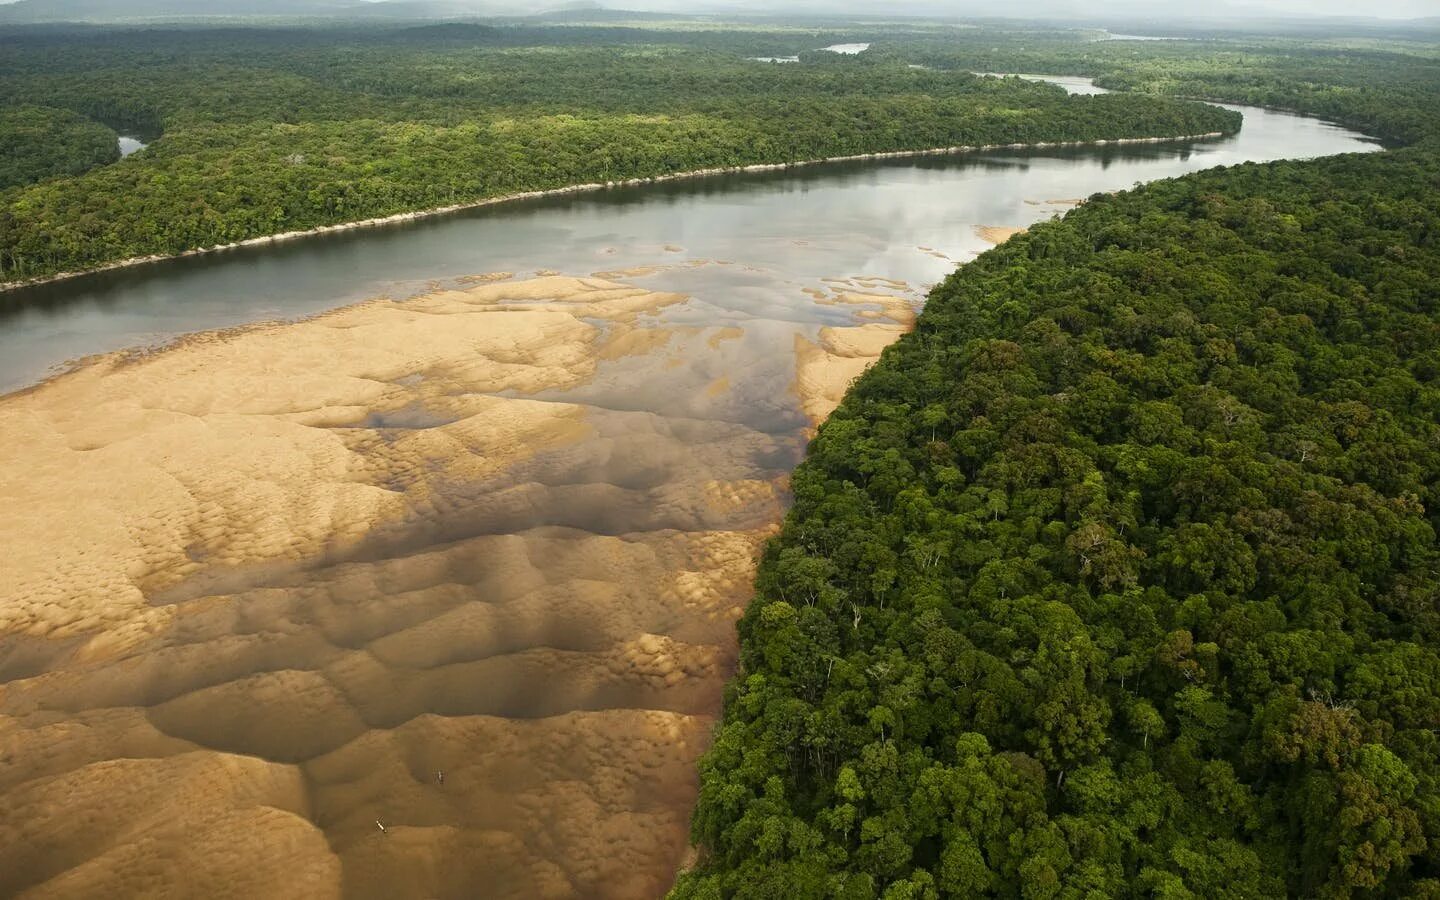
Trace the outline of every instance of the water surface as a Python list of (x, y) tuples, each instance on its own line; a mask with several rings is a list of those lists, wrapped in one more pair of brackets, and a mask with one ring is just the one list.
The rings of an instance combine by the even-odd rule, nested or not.
[[(0, 386), (18, 389), (78, 355), (166, 342), (190, 331), (302, 317), (383, 295), (395, 298), (284, 326), (200, 337), (139, 361), (107, 361), (0, 403), (0, 506), (0, 535), (9, 567), (0, 624), (0, 801), (0, 895), (202, 894), (219, 884), (248, 897), (637, 897), (661, 894), (684, 859), (696, 768), (735, 662), (734, 620), (749, 597), (755, 550), (783, 515), (788, 479), (816, 420), (922, 303), (926, 287), (989, 246), (983, 235), (1064, 214), (1081, 197), (1220, 164), (1374, 149), (1360, 135), (1304, 117), (1247, 109), (1245, 130), (1227, 140), (968, 154), (718, 177), (539, 200), (104, 273), (0, 298)], [(524, 279), (542, 270), (595, 279)]]
[[(580, 274), (695, 259), (738, 260), (763, 269), (749, 290), (735, 291), (731, 276), (698, 271), (684, 284), (703, 302), (729, 308), (759, 293), (777, 307), (823, 276), (870, 271), (918, 285), (932, 283), (988, 245), (974, 233), (977, 226), (1025, 226), (1069, 209), (1066, 201), (1219, 165), (1375, 150), (1377, 145), (1357, 133), (1312, 118), (1237, 106), (1246, 114), (1241, 133), (1222, 140), (1101, 148), (969, 153), (956, 156), (824, 165), (767, 174), (731, 175), (514, 203), (411, 223), (333, 234), (108, 272), (0, 295), (0, 392), (24, 388), (76, 358), (127, 347), (154, 345), (182, 334), (264, 320), (295, 318), (378, 295), (406, 296), (461, 276), (482, 272), (552, 270)], [(1058, 79), (1072, 91), (1097, 91), (1084, 79)]]

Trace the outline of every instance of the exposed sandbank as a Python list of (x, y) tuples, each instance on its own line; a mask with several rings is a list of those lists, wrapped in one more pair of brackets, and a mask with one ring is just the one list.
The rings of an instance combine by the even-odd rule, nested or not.
[(1000, 244), (1019, 234), (1025, 233), (1027, 229), (1019, 227), (989, 226), (976, 226), (976, 233), (984, 240), (994, 245)]
[[(695, 774), (733, 657), (733, 624), (748, 596), (757, 549), (780, 518), (784, 475), (771, 460), (798, 455), (799, 441), (738, 426), (538, 397), (577, 394), (603, 366), (639, 367), (635, 378), (673, 395), (672, 351), (719, 350), (746, 337), (741, 327), (669, 327), (643, 318), (685, 298), (594, 279), (554, 278), (500, 284), (501, 274), (404, 302), (372, 301), (304, 321), (193, 336), (157, 352), (106, 356), (0, 403), (0, 428), (15, 438), (0, 450), (0, 536), (9, 551), (6, 604), (0, 608), (0, 757), (13, 761), (0, 774), (0, 892), (40, 896), (171, 889), (285, 897), (437, 895), (634, 897), (661, 894), (685, 854)], [(713, 378), (693, 386), (701, 406), (740, 388)]]
[(832, 292), (807, 291), (818, 303), (830, 305), (850, 305), (862, 307), (855, 312), (856, 318), (890, 320), (846, 327), (827, 326), (820, 328), (817, 341), (798, 334), (793, 338), (796, 361), (796, 390), (802, 407), (814, 427), (818, 427), (838, 406), (852, 382), (878, 360), (884, 349), (913, 328), (917, 313), (913, 301), (907, 296), (872, 292), (878, 285), (904, 291), (909, 289), (907, 283), (869, 276), (853, 278), (826, 278)]
[[(589, 277), (508, 281), (501, 272), (403, 302), (371, 301), (296, 323), (196, 335), (154, 352), (110, 354), (0, 403), (0, 508), (8, 571), (0, 631), (0, 773), (0, 894), (61, 895), (198, 890), (253, 896), (635, 897), (661, 894), (685, 857), (697, 757), (706, 745), (734, 657), (734, 624), (749, 596), (757, 551), (782, 516), (786, 478), (806, 435), (747, 426), (739, 414), (772, 397), (791, 375), (769, 345), (739, 326), (670, 325), (652, 317), (686, 298)], [(905, 283), (863, 275), (836, 281), (817, 301), (851, 307), (863, 325), (821, 328), (813, 351), (795, 345), (794, 385), (812, 423), (826, 416), (846, 384), (914, 321)], [(748, 352), (776, 374), (716, 368)]]
[(878, 360), (884, 348), (900, 338), (909, 328), (891, 324), (871, 324), (844, 328), (823, 327), (818, 343), (799, 335), (795, 336), (795, 351), (797, 359), (797, 389), (803, 408), (815, 426), (821, 424), (838, 406), (852, 382)]
[[(163, 352), (141, 355), (114, 354), (30, 391), (0, 401), (0, 506), (0, 541), (7, 547), (7, 602), (0, 609), (0, 633), (60, 637), (99, 632), (95, 644), (125, 643), (127, 631), (167, 620), (170, 610), (150, 608), (145, 599), (204, 569), (306, 558), (364, 536), (380, 522), (398, 518), (428, 497), (425, 481), (486, 477), (522, 455), (584, 434), (580, 410), (494, 398), (501, 391), (528, 392), (576, 384), (594, 371), (597, 328), (581, 318), (626, 321), (682, 298), (591, 279), (552, 278), (437, 293), (405, 303), (372, 301), (294, 324), (195, 336)], [(363, 447), (352, 429), (419, 406), (442, 422), (436, 428), (410, 428), (394, 439)]]

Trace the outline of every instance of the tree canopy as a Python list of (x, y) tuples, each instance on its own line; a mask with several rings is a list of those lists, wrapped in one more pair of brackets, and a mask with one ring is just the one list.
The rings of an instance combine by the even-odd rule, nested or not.
[(50, 107), (22, 105), (0, 108), (0, 189), (26, 184), (57, 175), (75, 175), (96, 167), (119, 159), (118, 136), (113, 130), (69, 110)]
[[(1431, 62), (1275, 51), (1251, 65), (1214, 63), (1233, 50), (1181, 45), (1112, 69), (1111, 79), (1139, 89), (1283, 104), (1373, 125), (1406, 150), (1213, 170), (1090, 201), (963, 266), (933, 291), (915, 329), (854, 384), (793, 477), (795, 506), (761, 562), (755, 599), (740, 624), (741, 660), (703, 775), (693, 830), (703, 858), (675, 887), (674, 898), (1181, 897), (1440, 897), (1440, 227), (1440, 94)], [(979, 67), (980, 59), (949, 49), (929, 62)], [(1014, 67), (1042, 49), (991, 48)]]
[(819, 52), (800, 64), (770, 64), (747, 57), (792, 54), (856, 35), (787, 31), (677, 31), (612, 27), (503, 27), (454, 23), (414, 27), (0, 31), (0, 108), (42, 103), (159, 139), (121, 163), (0, 193), (0, 280), (11, 281), (82, 269), (129, 257), (168, 254), (273, 234), (576, 184), (659, 176), (701, 169), (952, 146), (1234, 133), (1240, 115), (1203, 104), (1140, 94), (1073, 98), (1054, 86)]

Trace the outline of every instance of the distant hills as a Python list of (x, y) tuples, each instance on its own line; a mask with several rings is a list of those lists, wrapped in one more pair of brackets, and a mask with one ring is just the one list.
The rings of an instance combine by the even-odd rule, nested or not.
[(388, 0), (384, 2), (366, 2), (362, 0), (40, 0), (39, 0), (20, 0), (9, 4), (0, 4), (0, 23), (83, 22), (108, 22), (162, 19), (327, 17), (417, 19), (512, 15), (567, 6), (563, 2), (545, 5), (483, 0)]
[[(1157, 4), (1150, 0), (1111, 0), (1103, 5), (1083, 0), (1026, 0), (1002, 10), (980, 0), (904, 0), (900, 3), (866, 0), (618, 0), (617, 6), (658, 14), (754, 16), (761, 17), (780, 15), (831, 19), (877, 15), (952, 18), (1002, 18), (1007, 16), (1093, 23), (1150, 25), (1161, 31), (1254, 27), (1258, 22), (1285, 30), (1305, 29), (1369, 31), (1395, 28), (1429, 30), (1440, 28), (1440, 16), (1406, 21), (1287, 13), (1278, 0), (1252, 4), (1229, 0), (1211, 0), (1202, 14), (1174, 0)], [(353, 20), (411, 20), (550, 15), (567, 13), (581, 17), (625, 15), (594, 0), (363, 0), (19, 0), (9, 3), (0, 0), (0, 24), (59, 22), (127, 22), (165, 20), (338, 17)]]
[(0, 6), (0, 23), (26, 23), (67, 21), (115, 21), (131, 19), (172, 18), (204, 16), (275, 16), (332, 15), (351, 11), (358, 5), (369, 5), (350, 0), (223, 0), (219, 2), (198, 4), (184, 0), (19, 0), (17, 2)]

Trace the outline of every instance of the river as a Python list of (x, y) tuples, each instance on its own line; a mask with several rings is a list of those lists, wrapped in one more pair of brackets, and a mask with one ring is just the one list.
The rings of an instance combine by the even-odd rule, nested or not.
[(223, 884), (232, 896), (639, 897), (659, 894), (685, 859), (695, 760), (706, 744), (735, 655), (733, 623), (748, 599), (755, 555), (784, 512), (788, 474), (848, 382), (909, 326), (927, 287), (1010, 231), (1067, 211), (1078, 198), (1216, 165), (1375, 149), (1359, 134), (1303, 117), (1246, 108), (1244, 130), (1231, 139), (1086, 149), (988, 152), (721, 177), (536, 200), (409, 223), (118, 270), (12, 293), (0, 300), (0, 385), (29, 387), (68, 359), (130, 348), (168, 349), (107, 355), (38, 387), (0, 398), (0, 541), (8, 550), (0, 645), (0, 894), (192, 893)]
[[(29, 385), (69, 360), (115, 349), (160, 343), (177, 335), (264, 320), (303, 316), (377, 295), (404, 296), (473, 272), (551, 269), (579, 273), (696, 259), (737, 259), (766, 270), (769, 285), (793, 294), (826, 274), (873, 270), (918, 286), (942, 278), (953, 264), (917, 248), (932, 247), (961, 262), (987, 246), (973, 230), (982, 225), (1026, 226), (1069, 208), (1048, 200), (1069, 200), (1219, 165), (1373, 150), (1377, 145), (1350, 131), (1316, 120), (1275, 111), (1235, 107), (1245, 111), (1246, 123), (1237, 137), (1197, 143), (1038, 151), (997, 151), (945, 157), (826, 165), (785, 172), (726, 176), (508, 204), (434, 219), (114, 271), (0, 295), (0, 392)], [(710, 302), (733, 303), (724, 288), (732, 276), (712, 270), (688, 273), (684, 283)], [(1086, 79), (1056, 79), (1075, 92), (1097, 92)], [(683, 244), (679, 259), (662, 248)]]

